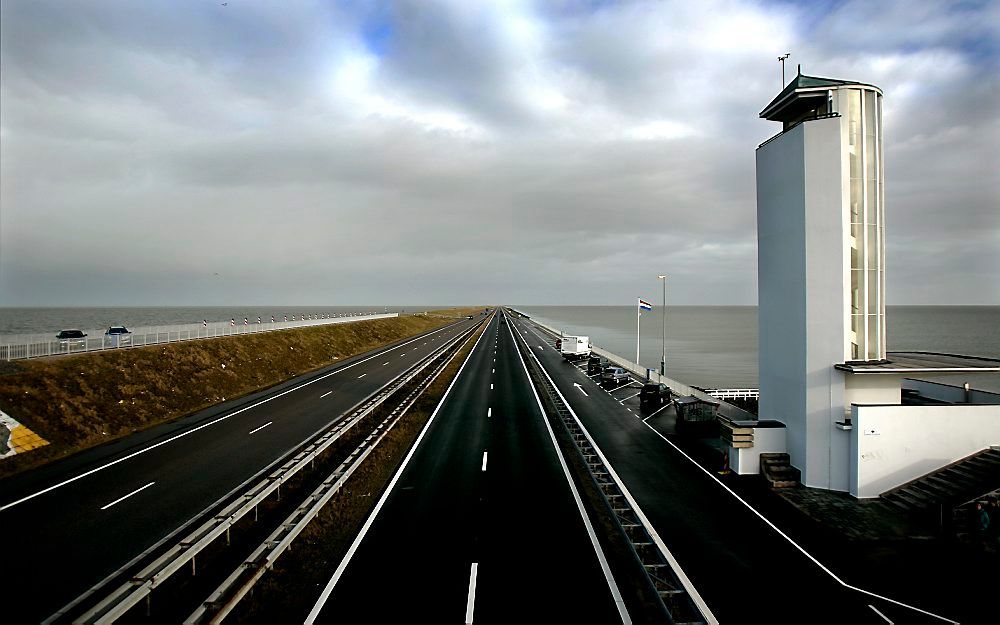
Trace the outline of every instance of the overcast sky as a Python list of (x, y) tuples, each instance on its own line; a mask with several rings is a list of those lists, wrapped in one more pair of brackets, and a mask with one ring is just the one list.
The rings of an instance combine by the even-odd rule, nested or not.
[(299, 305), (460, 303), (631, 304), (637, 295), (659, 301), (658, 272), (671, 274), (669, 300), (685, 304), (755, 304), (756, 298), (754, 148), (781, 128), (757, 116), (782, 86), (778, 55), (791, 51), (789, 71), (874, 83), (884, 90), (889, 304), (1000, 304), (1000, 35), (1000, 3), (907, 1), (803, 2), (728, 0), (653, 2), (305, 1), (87, 1), (3, 0), (0, 26), (0, 305)]

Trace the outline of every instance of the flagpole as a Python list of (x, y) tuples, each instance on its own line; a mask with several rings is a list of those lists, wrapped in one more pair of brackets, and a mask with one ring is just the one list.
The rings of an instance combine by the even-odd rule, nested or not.
[(641, 308), (637, 299), (637, 329), (636, 352), (636, 358), (635, 362), (638, 364), (639, 363), (640, 343), (640, 326)]

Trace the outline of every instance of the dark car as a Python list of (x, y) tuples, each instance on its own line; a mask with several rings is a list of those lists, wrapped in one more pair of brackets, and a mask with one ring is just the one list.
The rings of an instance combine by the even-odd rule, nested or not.
[(652, 407), (660, 407), (668, 403), (671, 397), (671, 390), (666, 384), (649, 382), (643, 385), (639, 395), (640, 401), (641, 408)]
[(112, 347), (119, 347), (131, 345), (132, 339), (132, 333), (125, 326), (111, 326), (105, 333), (105, 339), (109, 342)]
[(596, 356), (592, 356), (588, 359), (587, 370), (587, 374), (590, 376), (601, 374), (604, 370), (610, 366), (609, 362), (604, 358)]
[(86, 347), (87, 343), (87, 334), (80, 330), (76, 329), (66, 329), (56, 333), (56, 339), (58, 340), (60, 347)]
[(609, 367), (602, 372), (601, 377), (601, 383), (606, 386), (616, 387), (626, 383), (630, 379), (628, 373), (623, 369), (619, 367)]

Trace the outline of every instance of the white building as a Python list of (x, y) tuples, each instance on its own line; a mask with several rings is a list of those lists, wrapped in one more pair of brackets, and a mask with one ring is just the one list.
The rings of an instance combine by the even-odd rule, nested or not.
[[(752, 453), (786, 450), (806, 486), (845, 491), (860, 497), (874, 496), (945, 464), (1000, 442), (1000, 405), (961, 405), (902, 406), (902, 380), (916, 374), (969, 373), (1000, 370), (999, 361), (948, 355), (886, 353), (884, 224), (885, 220), (882, 135), (882, 91), (873, 85), (806, 76), (799, 73), (760, 114), (762, 118), (783, 123), (782, 132), (760, 146), (756, 153), (758, 242), (760, 418), (785, 423), (784, 449), (754, 449)], [(744, 459), (748, 450), (731, 451), (733, 467), (757, 465)]]

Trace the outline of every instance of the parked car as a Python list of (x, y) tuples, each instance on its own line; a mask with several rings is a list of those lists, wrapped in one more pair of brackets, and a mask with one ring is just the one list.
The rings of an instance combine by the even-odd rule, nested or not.
[(58, 341), (61, 348), (65, 347), (69, 348), (78, 347), (87, 347), (87, 334), (78, 329), (66, 329), (56, 333), (56, 338)]
[(661, 407), (670, 402), (671, 396), (671, 390), (666, 384), (651, 382), (647, 382), (642, 388), (639, 395), (641, 408), (654, 407)]
[(602, 373), (606, 368), (610, 367), (610, 363), (604, 358), (597, 356), (592, 356), (588, 359), (587, 372), (588, 375), (597, 375)]
[(629, 375), (625, 370), (619, 367), (609, 367), (602, 372), (601, 377), (602, 384), (606, 386), (619, 386), (625, 383), (629, 380)]
[(105, 333), (105, 338), (109, 343), (111, 347), (122, 347), (131, 345), (132, 341), (132, 333), (124, 326), (111, 326)]

